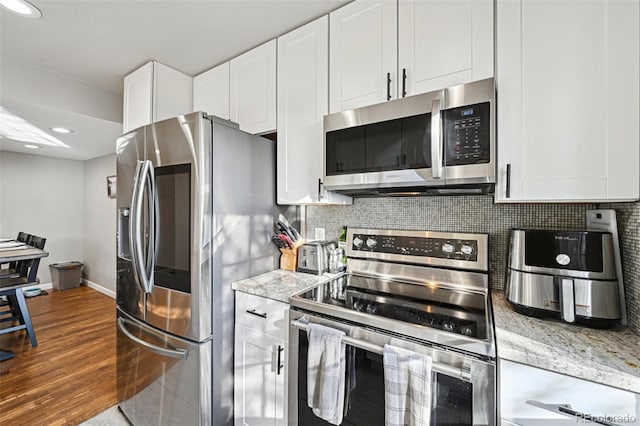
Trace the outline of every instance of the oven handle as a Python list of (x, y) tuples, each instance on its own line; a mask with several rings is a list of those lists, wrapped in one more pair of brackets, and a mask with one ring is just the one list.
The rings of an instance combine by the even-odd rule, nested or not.
[[(471, 382), (471, 374), (470, 367), (466, 365), (461, 368), (453, 367), (446, 364), (436, 362), (432, 362), (432, 369), (437, 372), (442, 373), (448, 376), (455, 377), (467, 382)], [(383, 356), (384, 348), (381, 346), (377, 345), (361, 340), (345, 336), (341, 339), (345, 344), (378, 354)], [(289, 323), (292, 326), (303, 331), (307, 331), (307, 324), (299, 321), (294, 320)]]

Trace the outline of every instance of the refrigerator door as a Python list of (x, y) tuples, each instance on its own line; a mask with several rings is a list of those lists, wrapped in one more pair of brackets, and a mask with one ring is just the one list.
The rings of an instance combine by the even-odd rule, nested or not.
[(145, 159), (145, 129), (141, 128), (130, 132), (118, 138), (116, 143), (117, 163), (117, 180), (118, 184), (117, 199), (117, 264), (117, 304), (122, 310), (139, 319), (144, 320), (144, 292), (141, 281), (133, 262), (133, 249), (135, 245), (131, 217), (134, 206), (134, 194), (139, 190), (141, 166)]
[(117, 390), (119, 407), (131, 422), (137, 426), (152, 425), (208, 425), (212, 424), (211, 413), (211, 394), (212, 372), (210, 363), (212, 348), (211, 340), (200, 343), (194, 343), (168, 335), (150, 327), (132, 317), (127, 315), (118, 309), (117, 322)]
[(211, 267), (210, 254), (211, 228), (211, 122), (199, 112), (158, 122), (146, 127), (146, 152), (153, 171), (153, 184), (155, 200), (149, 213), (153, 237), (152, 278), (146, 304), (146, 322), (162, 330), (193, 341), (204, 341), (211, 336)]

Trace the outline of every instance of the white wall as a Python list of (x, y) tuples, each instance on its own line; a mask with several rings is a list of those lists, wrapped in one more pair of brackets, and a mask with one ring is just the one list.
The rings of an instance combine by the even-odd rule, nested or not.
[(116, 175), (116, 158), (115, 154), (92, 159), (84, 162), (84, 265), (84, 278), (115, 293), (116, 287), (116, 200), (107, 197), (107, 176)]
[(52, 282), (48, 264), (73, 260), (83, 261), (83, 229), (84, 165), (82, 161), (61, 159), (1, 151), (0, 156), (0, 237), (14, 237), (21, 231), (47, 238), (45, 249), (51, 255), (41, 260), (38, 275), (42, 283)]

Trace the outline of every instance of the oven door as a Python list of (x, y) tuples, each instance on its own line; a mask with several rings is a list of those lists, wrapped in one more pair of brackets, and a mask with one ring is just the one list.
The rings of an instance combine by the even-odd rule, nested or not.
[(385, 395), (383, 358), (378, 349), (387, 344), (401, 347), (431, 356), (433, 360), (431, 425), (494, 425), (496, 416), (495, 395), (495, 365), (473, 357), (420, 344), (331, 319), (297, 311), (289, 310), (287, 318), (289, 325), (288, 380), (288, 419), (291, 426), (303, 425), (308, 426), (330, 424), (314, 415), (307, 405), (307, 360), (308, 342), (304, 324), (319, 324), (344, 331), (349, 339), (348, 346), (355, 351), (355, 363), (351, 365), (355, 372), (355, 385), (350, 392), (345, 392), (345, 413), (342, 425), (385, 425)]

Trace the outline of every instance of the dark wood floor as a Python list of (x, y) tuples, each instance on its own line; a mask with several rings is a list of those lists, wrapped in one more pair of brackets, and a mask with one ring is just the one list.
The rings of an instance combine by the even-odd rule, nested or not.
[[(116, 355), (115, 300), (87, 287), (81, 287), (62, 291), (48, 290), (49, 294), (26, 299), (38, 341), (38, 347), (32, 347), (24, 330), (0, 336), (0, 348), (12, 350), (15, 354), (14, 358), (0, 363), (0, 425), (76, 425), (96, 415), (117, 403), (116, 388)], [(8, 327), (6, 321), (0, 327)]]

